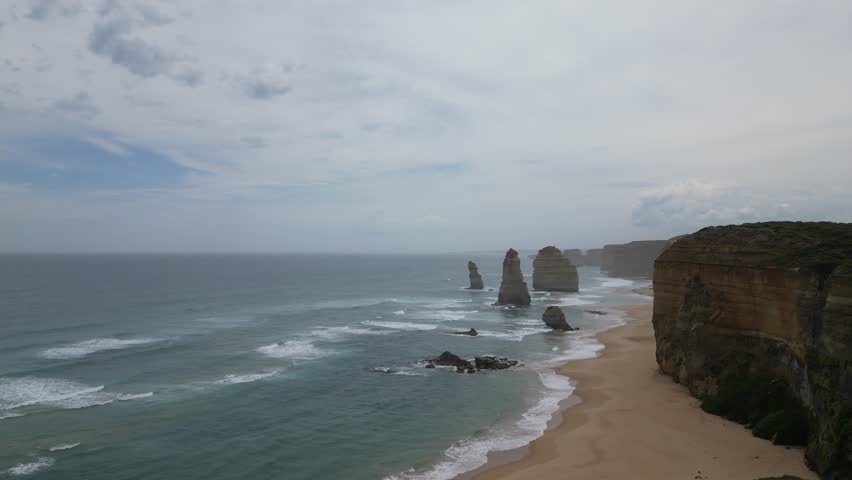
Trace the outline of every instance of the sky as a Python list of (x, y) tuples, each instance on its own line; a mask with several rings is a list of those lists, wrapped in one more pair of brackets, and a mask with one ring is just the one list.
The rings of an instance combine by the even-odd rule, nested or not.
[(847, 0), (662, 1), (372, 0), (4, 0), (0, 6), (0, 252), (300, 252), (427, 253), (539, 248), (545, 245), (587, 248), (633, 240), (667, 238), (711, 225), (767, 220), (852, 220), (852, 3)]

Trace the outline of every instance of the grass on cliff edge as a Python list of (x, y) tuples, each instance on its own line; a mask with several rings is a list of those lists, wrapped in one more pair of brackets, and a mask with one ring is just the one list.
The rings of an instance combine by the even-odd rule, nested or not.
[(772, 266), (785, 267), (801, 267), (829, 272), (840, 266), (848, 273), (852, 271), (852, 223), (818, 222), (803, 222), (778, 221), (772, 222), (749, 223), (716, 227), (707, 227), (693, 235), (709, 240), (733, 238), (741, 242), (754, 242), (770, 245), (784, 245), (783, 251), (790, 252), (767, 262)]
[(804, 480), (800, 478), (800, 477), (788, 475), (783, 475), (785, 476), (777, 477), (765, 477), (755, 480)]
[(704, 398), (700, 407), (707, 412), (746, 425), (756, 437), (767, 439), (778, 445), (806, 445), (808, 438), (808, 419), (806, 409), (792, 394), (785, 382), (759, 377), (729, 380), (723, 383), (717, 396)]

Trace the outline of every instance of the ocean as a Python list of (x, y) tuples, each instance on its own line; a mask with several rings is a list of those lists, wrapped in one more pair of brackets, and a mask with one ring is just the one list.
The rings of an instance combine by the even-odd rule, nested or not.
[[(580, 293), (532, 293), (533, 305), (524, 309), (494, 306), (500, 279), (502, 253), (460, 255), (388, 256), (326, 255), (92, 255), (0, 256), (0, 477), (109, 480), (150, 478), (175, 479), (448, 479), (483, 465), (488, 451), (518, 448), (542, 434), (560, 403), (570, 397), (574, 384), (551, 369), (569, 360), (593, 357), (602, 347), (594, 338), (595, 332), (623, 323), (622, 315), (609, 307), (650, 301), (630, 290), (650, 282), (605, 277), (597, 267), (580, 267)], [(523, 361), (523, 366), (500, 372), (460, 374), (445, 368), (425, 369), (421, 361), (447, 350), (466, 357), (490, 353)], [(575, 332), (550, 332), (540, 321), (544, 308), (560, 304)], [(477, 262), (487, 290), (467, 291), (467, 260)], [(451, 334), (471, 327), (480, 331), (476, 338)], [(531, 260), (522, 252), (523, 273), (531, 275)]]

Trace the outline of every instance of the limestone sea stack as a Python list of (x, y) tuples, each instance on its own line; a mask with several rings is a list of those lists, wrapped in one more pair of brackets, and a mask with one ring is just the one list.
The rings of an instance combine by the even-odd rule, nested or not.
[(654, 273), (654, 306), (653, 323), (656, 340), (656, 358), (661, 370), (702, 400), (702, 409), (748, 425), (754, 435), (781, 444), (806, 445), (807, 463), (824, 479), (852, 479), (852, 292), (852, 224), (785, 222), (769, 222), (706, 228), (675, 242), (657, 258)]
[(481, 276), (478, 270), (477, 264), (472, 261), (468, 261), (468, 265), (470, 285), (467, 289), (475, 289), (480, 290), (484, 288), (484, 284)]
[(561, 251), (556, 246), (547, 246), (539, 251), (533, 263), (533, 290), (564, 292), (578, 292), (578, 275), (576, 267), (569, 258), (563, 256)]
[(545, 311), (542, 318), (545, 324), (552, 329), (570, 331), (575, 330), (567, 322), (563, 310), (557, 306), (550, 306)]
[(497, 302), (498, 305), (512, 305), (523, 306), (531, 304), (531, 300), (527, 285), (524, 279), (521, 269), (520, 260), (518, 252), (510, 248), (506, 254), (503, 263), (502, 279)]

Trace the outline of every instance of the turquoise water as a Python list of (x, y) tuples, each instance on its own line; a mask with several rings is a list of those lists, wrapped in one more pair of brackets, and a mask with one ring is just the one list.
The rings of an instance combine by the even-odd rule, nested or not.
[[(582, 267), (580, 294), (533, 294), (533, 306), (517, 310), (494, 306), (496, 291), (466, 291), (468, 258), (477, 262), (488, 288), (498, 288), (501, 255), (459, 256), (0, 256), (0, 467), (0, 476), (53, 479), (127, 479), (150, 478), (211, 479), (317, 479), (448, 478), (481, 465), (488, 450), (519, 447), (540, 434), (560, 401), (570, 395), (572, 384), (549, 369), (567, 359), (590, 357), (598, 348), (593, 331), (620, 323), (619, 314), (595, 315), (582, 310), (647, 301), (629, 291), (632, 281), (603, 278), (596, 268)], [(425, 369), (417, 362), (446, 350), (466, 356), (494, 354), (523, 360), (525, 366), (508, 371), (461, 375), (445, 369)], [(545, 306), (562, 304), (570, 323), (582, 329), (571, 333), (548, 332), (539, 321)], [(478, 337), (454, 336), (447, 332), (474, 327), (481, 333)], [(530, 274), (531, 262), (524, 257), (524, 271)]]

